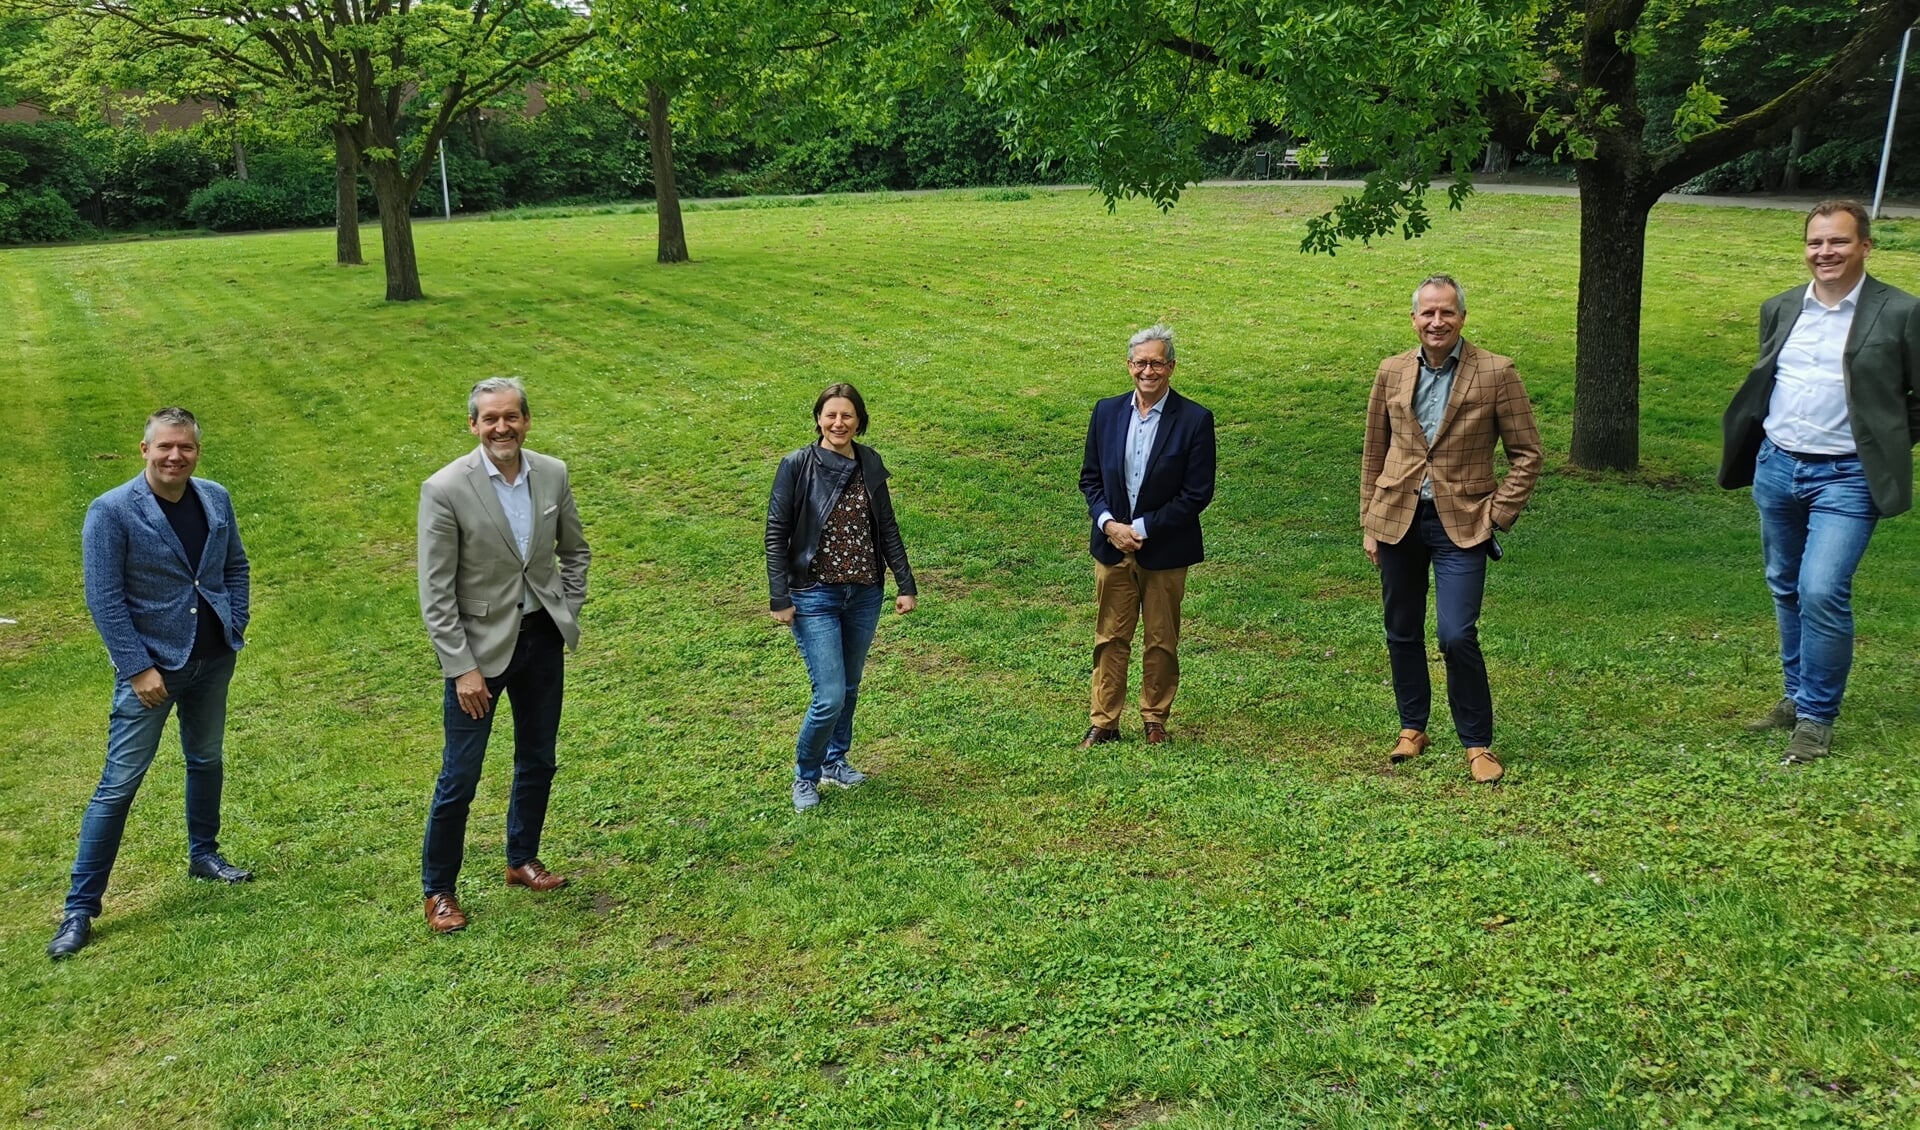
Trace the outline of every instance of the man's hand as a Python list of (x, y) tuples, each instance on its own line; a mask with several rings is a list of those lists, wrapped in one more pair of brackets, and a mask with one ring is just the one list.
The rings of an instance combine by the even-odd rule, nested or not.
[(791, 605), (784, 609), (770, 611), (772, 618), (782, 625), (791, 626), (795, 616), (795, 608)]
[(1363, 549), (1370, 562), (1377, 568), (1379, 564), (1379, 541), (1370, 534), (1363, 534)]
[(902, 594), (897, 596), (895, 605), (897, 614), (903, 615), (913, 612), (917, 605), (916, 597), (909, 595)]
[(489, 712), (492, 696), (487, 687), (485, 678), (477, 668), (455, 678), (456, 697), (463, 712), (477, 720), (485, 718)]
[(131, 677), (130, 684), (136, 696), (143, 706), (148, 709), (155, 709), (165, 704), (168, 698), (168, 692), (157, 666), (149, 668)]
[(1137, 551), (1143, 543), (1129, 524), (1121, 522), (1116, 519), (1106, 522), (1102, 531), (1111, 545), (1117, 550), (1123, 553), (1129, 553)]

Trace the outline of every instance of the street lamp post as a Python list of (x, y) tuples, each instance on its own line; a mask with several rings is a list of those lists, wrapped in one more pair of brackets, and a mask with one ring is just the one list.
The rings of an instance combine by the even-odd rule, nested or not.
[(1896, 115), (1901, 92), (1908, 49), (1913, 28), (1909, 27), (1903, 34), (1900, 54), (1891, 98), (1871, 215), (1872, 219), (1880, 217), (1894, 134)]

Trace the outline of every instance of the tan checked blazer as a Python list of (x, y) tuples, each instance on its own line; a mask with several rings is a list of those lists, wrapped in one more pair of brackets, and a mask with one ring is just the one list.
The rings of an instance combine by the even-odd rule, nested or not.
[[(1451, 541), (1465, 549), (1488, 540), (1494, 527), (1510, 529), (1535, 487), (1543, 462), (1538, 432), (1528, 397), (1511, 360), (1463, 342), (1454, 387), (1430, 450), (1412, 404), (1418, 375), (1418, 348), (1383, 360), (1369, 396), (1363, 453), (1361, 519), (1363, 530), (1383, 543), (1397, 544), (1410, 529), (1424, 478), (1431, 475), (1436, 510)], [(1497, 439), (1504, 447), (1510, 467), (1503, 480), (1494, 478), (1494, 447)]]

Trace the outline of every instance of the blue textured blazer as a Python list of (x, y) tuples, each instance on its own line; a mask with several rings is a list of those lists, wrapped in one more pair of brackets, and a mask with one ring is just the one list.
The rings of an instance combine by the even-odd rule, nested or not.
[(1139, 566), (1148, 569), (1178, 568), (1201, 562), (1204, 552), (1199, 516), (1215, 493), (1216, 447), (1213, 415), (1202, 406), (1169, 388), (1139, 493), (1137, 510), (1128, 506), (1124, 460), (1132, 392), (1101, 400), (1091, 414), (1079, 483), (1092, 521), (1089, 553), (1105, 565), (1120, 565), (1124, 556), (1109, 543), (1097, 524), (1101, 511), (1110, 511), (1115, 519), (1128, 523), (1144, 517), (1147, 539), (1135, 556)]
[(169, 671), (185, 666), (194, 645), (198, 599), (208, 599), (226, 627), (229, 647), (240, 650), (249, 615), (249, 568), (228, 491), (217, 483), (197, 478), (189, 480), (205, 510), (209, 532), (197, 574), (188, 567), (186, 552), (156, 500), (144, 473), (98, 497), (89, 506), (83, 528), (83, 565), (87, 606), (120, 679), (128, 679), (153, 666)]

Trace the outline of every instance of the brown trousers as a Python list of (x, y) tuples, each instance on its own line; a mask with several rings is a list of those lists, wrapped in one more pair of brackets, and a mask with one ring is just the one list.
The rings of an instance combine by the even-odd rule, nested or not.
[(1177, 651), (1187, 568), (1153, 570), (1141, 568), (1130, 553), (1118, 567), (1095, 561), (1098, 611), (1092, 680), (1091, 725), (1105, 729), (1117, 728), (1126, 695), (1131, 648), (1137, 623), (1144, 622), (1145, 634), (1140, 699), (1142, 721), (1165, 723), (1176, 694), (1179, 675)]

